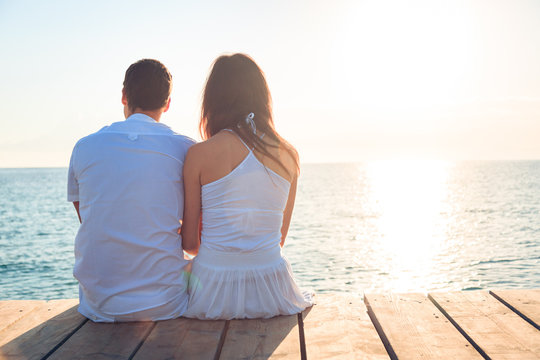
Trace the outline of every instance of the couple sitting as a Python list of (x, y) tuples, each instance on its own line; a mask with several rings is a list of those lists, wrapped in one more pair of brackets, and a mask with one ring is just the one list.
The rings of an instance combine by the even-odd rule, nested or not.
[[(298, 154), (276, 131), (273, 124), (270, 93), (263, 73), (251, 58), (242, 54), (220, 57), (215, 61), (204, 90), (199, 130), (206, 141), (199, 143), (176, 133), (160, 122), (161, 115), (169, 109), (172, 77), (164, 65), (155, 60), (142, 60), (130, 66), (126, 72), (122, 92), (125, 121), (116, 122), (80, 140), (73, 149), (68, 174), (68, 200), (74, 202), (81, 224), (76, 238), (74, 275), (79, 282), (80, 305), (79, 312), (93, 321), (104, 322), (172, 319), (181, 316), (204, 319), (263, 318), (300, 312), (311, 304), (310, 297), (302, 293), (295, 283), (290, 266), (280, 253), (288, 231), (295, 198), (298, 170)], [(191, 261), (184, 258), (184, 251), (196, 257)]]

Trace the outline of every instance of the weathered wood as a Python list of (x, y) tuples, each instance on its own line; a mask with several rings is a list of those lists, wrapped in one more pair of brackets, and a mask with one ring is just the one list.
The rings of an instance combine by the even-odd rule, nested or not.
[(540, 332), (492, 296), (486, 291), (473, 291), (469, 292), (431, 293), (430, 298), (461, 331), (468, 337), (488, 356), (492, 359), (540, 359)]
[(18, 300), (16, 301), (0, 301), (0, 333), (9, 326), (28, 314), (33, 310), (43, 305), (47, 302), (43, 300)]
[(96, 323), (88, 321), (57, 350), (53, 353), (49, 359), (128, 359), (138, 348), (155, 325), (154, 322), (111, 323)]
[(422, 294), (391, 294), (386, 295), (374, 294), (366, 294), (364, 298), (369, 313), (391, 357), (403, 359), (482, 359), (482, 357), (473, 347), (455, 328), (433, 304)]
[(411, 359), (423, 358), (481, 359), (479, 352), (492, 359), (540, 359), (540, 332), (535, 327), (540, 309), (540, 290), (512, 290), (508, 291), (492, 291), (493, 296), (486, 291), (430, 294), (431, 302), (422, 294), (366, 295), (365, 302), (376, 329), (377, 336), (359, 299), (337, 295), (318, 295), (318, 304), (304, 312), (303, 317), (291, 316), (262, 320), (202, 321), (183, 318), (169, 321), (110, 324), (99, 324), (88, 321), (76, 311), (77, 300), (35, 301), (0, 301), (0, 359), (39, 359), (49, 357), (53, 359), (124, 359), (128, 358), (213, 359), (218, 355), (223, 359), (301, 358), (302, 333), (308, 359), (388, 358)]
[(534, 290), (491, 290), (490, 293), (491, 294), (539, 330), (540, 330), (540, 289)]
[(291, 315), (289, 316), (279, 316), (268, 319), (231, 320), (229, 326), (221, 352), (221, 359), (227, 360), (234, 359), (300, 359), (300, 347), (298, 323), (298, 315)]
[(312, 359), (388, 359), (390, 358), (370, 319), (361, 298), (338, 295), (319, 295), (315, 297), (317, 304), (303, 312), (303, 320), (307, 358)]
[(220, 339), (225, 329), (226, 321), (204, 321), (182, 318), (158, 322), (140, 349), (135, 355), (134, 360), (138, 359), (142, 360), (155, 358), (166, 359), (190, 359), (197, 360), (214, 359), (220, 345)]
[(86, 320), (83, 316), (78, 313), (75, 305), (78, 300), (54, 300), (43, 304), (36, 309), (17, 321), (7, 328), (0, 334), (3, 345), (0, 349), (0, 359), (40, 359), (53, 350), (82, 325)]

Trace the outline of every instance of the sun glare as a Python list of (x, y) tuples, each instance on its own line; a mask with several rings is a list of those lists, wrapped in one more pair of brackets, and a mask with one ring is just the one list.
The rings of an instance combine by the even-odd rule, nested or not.
[(333, 68), (336, 92), (340, 99), (356, 104), (396, 108), (427, 107), (455, 101), (467, 79), (467, 66), (474, 52), (471, 36), (469, 17), (458, 4), (422, 1), (405, 2), (393, 1), (369, 1), (359, 3), (342, 25), (341, 35), (335, 44)]
[(367, 174), (370, 185), (370, 201), (378, 220), (376, 224), (378, 230), (380, 242), (380, 253), (385, 254), (390, 261), (386, 261), (388, 269), (381, 269), (395, 280), (388, 286), (397, 291), (406, 291), (410, 289), (424, 289), (430, 286), (429, 275), (433, 265), (433, 261), (445, 238), (446, 226), (444, 218), (441, 214), (444, 210), (447, 191), (448, 163), (438, 161), (412, 160), (397, 160), (370, 163), (367, 168)]

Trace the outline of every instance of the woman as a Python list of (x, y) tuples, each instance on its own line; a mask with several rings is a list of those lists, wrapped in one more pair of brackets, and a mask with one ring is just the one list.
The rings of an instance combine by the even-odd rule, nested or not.
[(298, 157), (295, 149), (279, 136), (273, 125), (270, 93), (262, 71), (251, 58), (243, 54), (220, 57), (215, 61), (204, 90), (200, 124), (201, 135), (208, 140), (190, 147), (184, 166), (185, 205), (182, 232), (184, 250), (193, 255), (197, 254), (193, 262), (190, 284), (190, 299), (186, 316), (204, 319), (262, 318), (298, 313), (312, 304), (309, 296), (304, 296), (295, 283), (290, 265), (280, 254), (290, 223), (295, 198), (298, 172)]

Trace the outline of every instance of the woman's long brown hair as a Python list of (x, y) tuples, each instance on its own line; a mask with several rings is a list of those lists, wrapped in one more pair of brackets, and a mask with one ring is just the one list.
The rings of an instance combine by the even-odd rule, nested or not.
[[(268, 147), (277, 148), (281, 145), (293, 158), (298, 169), (298, 163), (296, 151), (275, 130), (272, 114), (272, 100), (264, 74), (258, 66), (248, 55), (238, 53), (231, 55), (223, 55), (216, 59), (209, 75), (204, 89), (199, 130), (203, 139), (207, 139), (224, 129), (229, 129), (233, 131), (251, 148), (262, 155), (267, 156), (276, 162), (291, 176), (290, 172), (280, 159), (270, 153)], [(258, 131), (264, 134), (263, 138), (253, 132), (251, 126), (245, 120), (250, 113), (254, 114), (253, 120)], [(266, 140), (273, 140), (277, 145), (271, 144)]]

